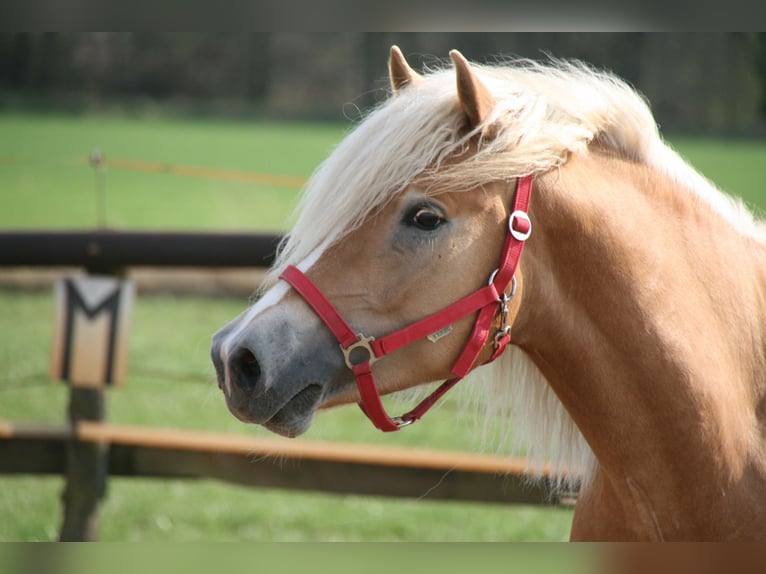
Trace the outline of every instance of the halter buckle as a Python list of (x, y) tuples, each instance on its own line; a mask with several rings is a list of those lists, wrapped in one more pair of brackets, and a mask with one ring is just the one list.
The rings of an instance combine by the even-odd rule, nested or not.
[[(357, 333), (358, 340), (346, 347), (340, 346), (346, 365), (349, 369), (353, 369), (354, 366), (362, 364), (366, 362), (371, 365), (378, 360), (371, 346), (371, 342), (376, 339), (373, 337), (367, 337), (360, 333)], [(351, 354), (358, 349), (361, 349), (368, 352), (368, 357), (361, 360), (352, 360)]]
[(511, 330), (511, 326), (505, 325), (499, 329), (496, 333), (494, 337), (494, 349), (496, 350), (499, 348), (501, 339), (506, 336), (510, 336)]

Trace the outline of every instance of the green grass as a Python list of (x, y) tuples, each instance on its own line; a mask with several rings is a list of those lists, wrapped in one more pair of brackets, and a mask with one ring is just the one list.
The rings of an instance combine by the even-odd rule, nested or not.
[[(239, 487), (212, 481), (170, 481), (113, 478), (109, 480), (108, 495), (100, 510), (100, 539), (104, 541), (248, 541), (252, 542), (283, 541), (305, 542), (322, 541), (565, 541), (572, 521), (569, 510), (479, 504), (453, 503), (321, 494)], [(0, 541), (55, 541), (60, 520), (60, 494), (63, 488), (63, 479), (35, 478), (0, 478)]]
[[(345, 127), (334, 124), (239, 124), (232, 122), (131, 119), (106, 117), (0, 115), (0, 228), (89, 228), (98, 225), (95, 172), (87, 160), (92, 150), (99, 149), (108, 158), (128, 159), (307, 178), (343, 135)], [(247, 184), (209, 179), (108, 169), (106, 175), (107, 226), (118, 228), (265, 230), (283, 229), (299, 190), (273, 186)]]
[[(95, 178), (85, 159), (92, 150), (99, 147), (108, 157), (306, 177), (342, 137), (347, 126), (320, 124), (269, 124), (216, 121), (0, 114), (0, 228), (89, 228), (96, 225)], [(250, 489), (209, 481), (162, 481), (112, 478), (101, 514), (101, 539), (109, 540), (561, 540), (567, 537), (572, 516), (570, 510), (369, 498)], [(266, 435), (263, 429), (242, 425), (229, 414), (217, 389), (208, 356), (210, 334), (245, 307), (246, 300), (161, 296), (139, 296), (135, 307), (130, 342), (129, 378), (125, 387), (108, 391), (108, 419), (112, 422)], [(107, 173), (107, 224), (114, 228), (284, 230), (298, 190), (161, 174), (148, 174), (110, 169)], [(0, 419), (63, 422), (68, 388), (48, 382), (47, 369), (53, 310), (50, 293), (0, 291)], [(476, 451), (478, 443), (470, 421), (455, 414), (465, 388), (453, 395), (424, 422), (393, 435), (378, 433), (353, 406), (321, 413), (305, 438)], [(757, 142), (673, 140), (675, 147), (708, 177), (753, 205), (766, 210), (766, 145)], [(0, 540), (50, 540), (56, 537), (60, 519), (60, 478), (0, 476)]]

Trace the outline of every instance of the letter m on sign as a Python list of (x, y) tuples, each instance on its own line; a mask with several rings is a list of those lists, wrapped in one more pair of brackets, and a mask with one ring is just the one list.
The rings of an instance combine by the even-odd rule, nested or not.
[(55, 316), (50, 371), (51, 379), (68, 381), (74, 386), (98, 387), (110, 384), (120, 384), (124, 381), (127, 365), (127, 350), (129, 322), (133, 298), (133, 286), (131, 282), (109, 277), (88, 276), (59, 279), (54, 286), (55, 302)]

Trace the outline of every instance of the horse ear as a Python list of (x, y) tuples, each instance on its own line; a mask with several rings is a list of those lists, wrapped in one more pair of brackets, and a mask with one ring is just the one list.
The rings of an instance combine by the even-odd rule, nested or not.
[(390, 49), (389, 67), (390, 81), (393, 92), (396, 93), (408, 84), (415, 84), (419, 82), (422, 77), (410, 67), (398, 46), (394, 45)]
[(494, 98), (472, 70), (470, 64), (458, 50), (451, 50), (450, 55), (456, 70), (458, 95), (461, 106), (473, 128), (485, 121), (489, 116), (496, 103)]

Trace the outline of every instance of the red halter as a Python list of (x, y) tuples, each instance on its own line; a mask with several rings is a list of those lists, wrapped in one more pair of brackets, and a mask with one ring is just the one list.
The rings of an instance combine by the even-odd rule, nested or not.
[[(355, 333), (335, 308), (308, 277), (294, 266), (288, 266), (280, 276), (302, 296), (337, 339), (347, 365), (354, 374), (361, 397), (360, 407), (377, 428), (386, 432), (398, 430), (421, 418), (439, 398), (469, 373), (486, 343), (499, 305), (502, 325), (495, 335), (493, 354), (487, 362), (491, 362), (502, 353), (510, 341), (510, 327), (507, 323), (508, 303), (516, 291), (515, 276), (525, 241), (531, 234), (531, 222), (527, 214), (533, 179), (531, 175), (519, 179), (512, 211), (508, 223), (508, 230), (498, 268), (492, 273), (488, 284), (453, 304), (421, 320), (378, 339)], [(387, 415), (374, 382), (371, 366), (376, 360), (410, 343), (429, 336), (436, 340), (441, 332), (458, 320), (478, 311), (478, 315), (475, 321), (472, 333), (451, 369), (454, 377), (447, 380), (413, 409), (401, 416), (392, 418)], [(510, 284), (512, 289), (510, 296), (504, 293)]]

